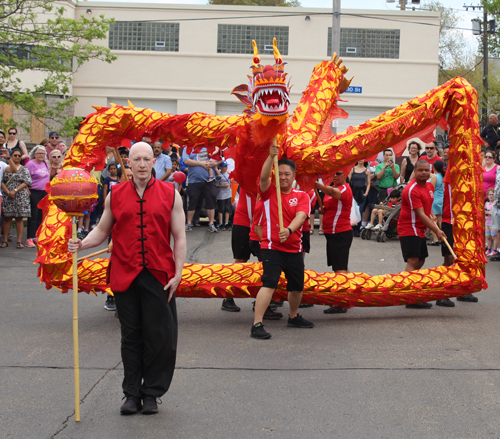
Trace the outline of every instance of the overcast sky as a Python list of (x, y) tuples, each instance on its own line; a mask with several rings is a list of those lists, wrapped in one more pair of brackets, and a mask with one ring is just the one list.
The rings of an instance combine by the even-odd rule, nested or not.
[[(467, 29), (471, 29), (471, 19), (478, 17), (482, 18), (482, 12), (477, 10), (473, 11), (470, 9), (466, 12), (463, 4), (472, 5), (479, 5), (479, 0), (472, 1), (462, 0), (440, 0), (445, 7), (453, 8), (456, 12), (460, 14), (461, 20), (460, 27)], [(345, 9), (367, 9), (390, 10), (395, 10), (399, 9), (398, 0), (393, 3), (389, 3), (385, 0), (341, 0), (341, 7)], [(206, 4), (208, 0), (143, 0), (144, 3), (184, 4)], [(303, 7), (332, 8), (332, 0), (300, 0)], [(477, 46), (477, 37), (473, 37), (471, 31), (464, 30), (463, 33), (473, 46)], [(141, 3), (141, 0), (103, 0), (112, 2), (116, 1), (123, 2), (128, 2)]]

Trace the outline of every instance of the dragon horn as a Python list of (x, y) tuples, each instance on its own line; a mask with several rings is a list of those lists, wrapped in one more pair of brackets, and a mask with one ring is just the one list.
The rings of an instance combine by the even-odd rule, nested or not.
[(260, 64), (260, 59), (258, 51), (258, 48), (256, 43), (255, 40), (252, 40), (252, 44), (254, 56), (252, 64), (256, 66), (259, 64)]
[(277, 46), (277, 42), (276, 38), (273, 38), (273, 49), (274, 55), (276, 62), (278, 65), (282, 63), (282, 58)]

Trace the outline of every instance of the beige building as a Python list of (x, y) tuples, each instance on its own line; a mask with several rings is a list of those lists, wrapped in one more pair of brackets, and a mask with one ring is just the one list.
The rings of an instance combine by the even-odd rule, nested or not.
[[(274, 63), (272, 55), (272, 39), (276, 36), (292, 84), (291, 101), (292, 111), (300, 99), (315, 64), (331, 57), (331, 9), (155, 4), (82, 1), (76, 5), (69, 1), (65, 5), (69, 14), (113, 18), (117, 21), (102, 44), (111, 48), (119, 58), (110, 65), (96, 60), (84, 64), (74, 75), (73, 94), (79, 97), (74, 109), (75, 116), (85, 116), (94, 111), (92, 106), (107, 106), (112, 103), (126, 105), (128, 99), (139, 107), (147, 107), (161, 112), (182, 114), (198, 111), (215, 114), (239, 114), (244, 106), (230, 93), (235, 86), (246, 82), (252, 60), (251, 39), (257, 40), (263, 64)], [(353, 76), (352, 92), (343, 94), (340, 106), (350, 114), (349, 119), (339, 121), (339, 132), (377, 115), (437, 86), (438, 74), (439, 14), (435, 12), (341, 10), (341, 57), (349, 70), (348, 77)]]

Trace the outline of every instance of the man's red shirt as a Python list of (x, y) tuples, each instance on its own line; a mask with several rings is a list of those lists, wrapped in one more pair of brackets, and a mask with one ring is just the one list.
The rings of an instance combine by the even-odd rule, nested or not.
[[(290, 235), (285, 242), (281, 242), (279, 236), (279, 229), (278, 208), (276, 187), (272, 183), (267, 190), (261, 193), (261, 198), (263, 202), (263, 217), (261, 223), (263, 229), (261, 247), (263, 249), (269, 249), (292, 253), (298, 253), (303, 251), (302, 240), (302, 234), (303, 226)], [(295, 219), (297, 212), (304, 212), (309, 218), (310, 212), (310, 201), (308, 195), (304, 192), (298, 190), (292, 189), (290, 193), (286, 194), (282, 192), (281, 197), (284, 227), (286, 227)]]
[(331, 234), (344, 232), (352, 229), (350, 220), (353, 196), (351, 188), (348, 184), (344, 184), (335, 188), (341, 190), (341, 198), (339, 199), (334, 198), (326, 194), (323, 201), (324, 206), (323, 227), (324, 233)]
[(397, 230), (399, 236), (417, 236), (425, 238), (425, 231), (426, 227), (416, 214), (415, 209), (422, 208), (427, 216), (431, 215), (434, 192), (434, 186), (428, 182), (421, 186), (414, 178), (407, 185), (404, 189), (402, 195), (400, 217), (399, 215)]
[(249, 227), (251, 227), (252, 220), (254, 213), (254, 209), (256, 201), (256, 196), (252, 194), (247, 192), (240, 186), (239, 194), (239, 198), (235, 212), (233, 220), (233, 225), (239, 225)]

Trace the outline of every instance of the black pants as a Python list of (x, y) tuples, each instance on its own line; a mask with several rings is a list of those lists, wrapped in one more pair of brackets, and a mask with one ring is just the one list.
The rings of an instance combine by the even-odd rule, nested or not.
[(37, 207), (38, 203), (48, 194), (43, 190), (38, 190), (30, 189), (30, 197), (31, 215), (27, 221), (27, 238), (32, 239), (36, 237), (37, 230), (41, 224), (43, 219), (43, 211)]
[(124, 369), (123, 391), (125, 395), (141, 398), (145, 396), (160, 397), (167, 392), (171, 383), (175, 367), (178, 333), (175, 294), (168, 303), (169, 291), (165, 291), (162, 284), (145, 268), (136, 278), (127, 291), (115, 293), (115, 301), (121, 326), (121, 352)]

